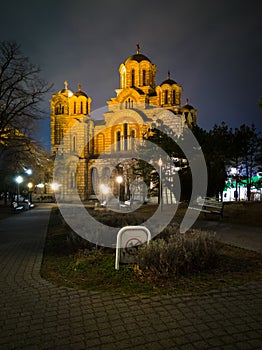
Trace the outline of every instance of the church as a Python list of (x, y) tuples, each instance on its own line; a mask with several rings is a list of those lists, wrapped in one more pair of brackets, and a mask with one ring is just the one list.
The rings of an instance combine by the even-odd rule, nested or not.
[[(50, 124), (51, 130), (51, 153), (57, 158), (65, 159), (60, 173), (59, 180), (60, 192), (64, 199), (68, 198), (77, 192), (82, 201), (103, 195), (103, 189), (110, 188), (110, 193), (116, 196), (121, 192), (123, 200), (130, 196), (129, 185), (133, 181), (131, 168), (126, 160), (129, 157), (133, 158), (136, 151), (137, 144), (134, 140), (142, 140), (162, 114), (155, 111), (170, 110), (169, 117), (162, 120), (167, 126), (172, 124), (173, 130), (180, 134), (184, 128), (196, 125), (197, 110), (189, 104), (188, 99), (182, 107), (182, 87), (171, 78), (170, 72), (168, 72), (167, 79), (157, 86), (156, 81), (157, 67), (148, 57), (141, 53), (138, 44), (136, 52), (119, 65), (119, 88), (115, 89), (116, 95), (107, 102), (107, 110), (99, 120), (93, 118), (91, 108), (92, 98), (83, 92), (80, 83), (76, 92), (70, 90), (67, 82), (64, 83), (64, 88), (57, 93), (52, 95)], [(115, 181), (118, 175), (122, 176), (121, 186)]]

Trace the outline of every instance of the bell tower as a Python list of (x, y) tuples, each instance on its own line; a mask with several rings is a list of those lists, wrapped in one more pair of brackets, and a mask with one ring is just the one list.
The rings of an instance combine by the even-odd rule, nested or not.
[[(66, 80), (64, 83), (64, 89), (60, 90), (57, 94), (53, 94), (50, 102), (51, 106), (51, 151), (54, 155), (56, 153), (60, 145), (64, 142), (63, 139), (65, 135), (72, 127), (77, 121), (81, 120), (85, 117), (89, 117), (86, 119), (90, 119), (91, 107), (92, 99), (85, 94), (81, 89), (81, 84), (78, 84), (78, 89), (76, 92), (72, 92), (68, 87), (68, 83)], [(76, 142), (80, 135), (72, 135), (72, 145), (63, 144), (64, 151), (68, 152), (73, 149), (76, 151), (78, 149), (77, 144), (79, 144), (79, 150), (81, 142)], [(83, 131), (79, 134), (83, 134), (84, 130)]]

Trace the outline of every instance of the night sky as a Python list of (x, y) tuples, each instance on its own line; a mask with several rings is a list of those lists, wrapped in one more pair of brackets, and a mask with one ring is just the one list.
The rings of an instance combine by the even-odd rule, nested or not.
[(170, 77), (183, 87), (183, 105), (187, 99), (198, 111), (198, 125), (206, 130), (224, 121), (231, 127), (254, 123), (258, 130), (262, 132), (262, 112), (256, 103), (262, 94), (262, 2), (258, 0), (243, 1), (239, 0), (223, 0), (219, 1), (207, 0), (134, 0), (130, 1), (120, 0), (70, 0), (47, 0), (43, 1), (15, 0), (2, 2), (0, 12), (0, 40), (14, 40), (20, 45), (23, 52), (34, 63), (41, 66), (43, 78), (54, 85), (54, 89), (46, 99), (44, 106), (46, 118), (40, 125), (40, 130), (37, 137), (49, 148), (49, 101), (52, 94), (63, 88), (65, 79), (69, 82), (69, 89), (76, 91), (78, 82), (82, 83), (82, 89), (93, 99), (92, 110), (105, 106), (107, 100), (115, 96), (115, 89), (119, 87), (119, 65), (136, 52), (136, 43), (140, 44), (141, 51), (158, 67), (157, 85), (166, 79), (168, 70), (172, 73)]

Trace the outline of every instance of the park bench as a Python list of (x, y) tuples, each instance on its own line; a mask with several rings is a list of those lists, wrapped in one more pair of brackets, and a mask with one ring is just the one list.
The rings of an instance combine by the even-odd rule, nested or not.
[(198, 198), (195, 205), (188, 207), (188, 209), (195, 210), (205, 213), (205, 215), (208, 214), (216, 214), (221, 216), (222, 218), (223, 216), (224, 202), (221, 202), (214, 199), (208, 198)]
[(24, 209), (24, 206), (19, 204), (16, 202), (12, 202), (12, 207), (16, 213), (17, 212), (20, 211)]

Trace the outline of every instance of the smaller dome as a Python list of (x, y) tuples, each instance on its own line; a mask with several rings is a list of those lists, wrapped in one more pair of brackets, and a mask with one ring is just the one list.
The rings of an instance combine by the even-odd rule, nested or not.
[(74, 93), (74, 96), (80, 97), (78, 96), (83, 96), (87, 98), (89, 97), (85, 94), (87, 93), (84, 93), (84, 92), (80, 90), (80, 92), (78, 89), (78, 91)]
[(195, 110), (195, 108), (191, 105), (189, 105), (188, 100), (187, 98), (186, 100), (186, 104), (181, 108), (184, 110), (188, 110), (189, 111), (193, 109)]
[(68, 97), (72, 96), (73, 94), (73, 92), (71, 90), (67, 89), (63, 89), (59, 91), (58, 94), (62, 94)]
[(161, 86), (165, 84), (171, 85), (176, 84), (177, 84), (175, 81), (170, 78), (170, 71), (168, 71), (168, 78), (159, 85)]
[(167, 79), (161, 83), (160, 86), (164, 85), (165, 84), (171, 85), (176, 84), (177, 84), (174, 80), (170, 79)]
[(65, 86), (64, 89), (60, 90), (59, 92), (58, 90), (58, 94), (63, 94), (65, 96), (70, 97), (74, 94), (73, 93), (72, 91), (68, 89), (68, 83), (66, 80), (64, 83)]
[(82, 87), (80, 83), (78, 83), (78, 92), (77, 90), (74, 94), (74, 96), (80, 97), (78, 96), (83, 96), (87, 98), (89, 97), (82, 91), (81, 92), (81, 87)]

